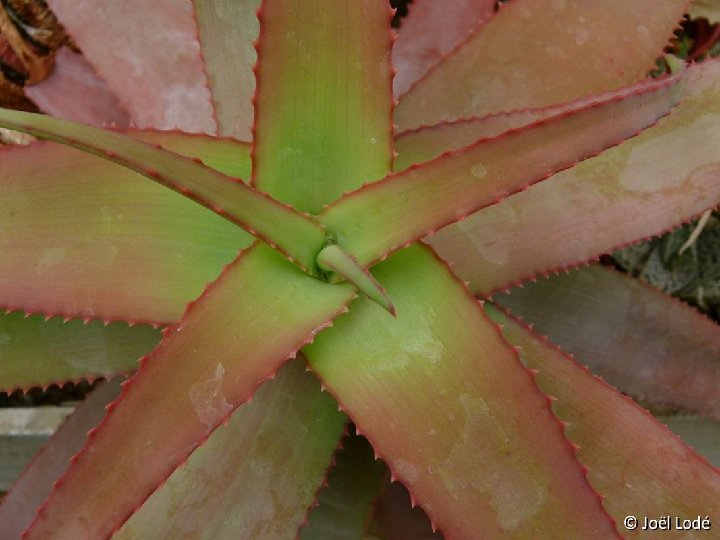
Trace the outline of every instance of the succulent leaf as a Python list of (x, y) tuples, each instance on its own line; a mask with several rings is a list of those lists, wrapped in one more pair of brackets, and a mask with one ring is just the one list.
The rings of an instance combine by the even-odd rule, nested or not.
[(720, 161), (717, 150), (720, 143), (720, 61), (709, 60), (687, 70), (681, 102), (666, 119), (620, 146), (558, 174), (524, 193), (520, 193), (439, 232), (428, 241), (444, 259), (452, 262), (454, 273), (471, 282), (471, 290), (478, 295), (486, 295), (541, 273), (577, 265), (618, 247), (663, 232), (716, 205), (720, 199)]
[[(579, 445), (578, 458), (589, 468), (588, 475), (591, 483), (604, 497), (604, 506), (619, 523), (627, 516), (665, 516), (669, 508), (677, 516), (720, 515), (720, 473), (643, 409), (553, 347), (513, 320), (496, 313), (494, 317), (505, 325), (504, 334), (512, 343), (520, 347), (521, 356), (528, 367), (538, 370), (537, 381), (543, 391), (556, 397), (554, 408), (557, 415), (568, 423), (567, 436)], [(627, 538), (651, 538), (653, 531), (639, 528), (635, 531), (622, 531)], [(675, 530), (667, 533), (668, 538), (684, 538), (687, 531)]]
[[(38, 512), (38, 516), (25, 534), (28, 540), (52, 538), (56, 539), (105, 538), (122, 525), (145, 499), (240, 405), (248, 401), (260, 383), (273, 376), (282, 364), (336, 316), (355, 295), (351, 286), (326, 284), (303, 273), (265, 245), (257, 244), (241, 254), (187, 311), (179, 323), (167, 331), (162, 342), (150, 356), (141, 361), (140, 368), (124, 387), (120, 397), (111, 405), (105, 418)], [(112, 462), (114, 474), (104, 474), (107, 464)], [(157, 381), (163, 381), (162, 392), (158, 392)]]
[(54, 383), (111, 376), (123, 372), (131, 372), (137, 368), (138, 359), (152, 350), (160, 339), (160, 332), (146, 325), (139, 325), (129, 329), (125, 323), (115, 323), (105, 326), (98, 320), (84, 326), (82, 321), (63, 322), (59, 317), (45, 322), (42, 316), (25, 317), (21, 312), (0, 315), (0, 391), (11, 392), (17, 389), (27, 389), (34, 386), (46, 387)]
[(393, 82), (394, 94), (399, 96), (405, 93), (413, 83), (420, 79), (435, 65), (479, 28), (495, 11), (496, 0), (458, 0), (446, 2), (438, 2), (434, 0), (415, 0), (410, 4), (408, 15), (402, 20), (397, 39), (392, 49), (392, 60), (397, 72)]
[(379, 538), (390, 538), (394, 540), (444, 540), (438, 532), (434, 532), (427, 516), (419, 507), (411, 505), (411, 498), (405, 487), (401, 484), (396, 482), (387, 484), (375, 502), (373, 509), (373, 520), (370, 524), (369, 530), (376, 532)]
[[(40, 142), (27, 147), (6, 148), (0, 155), (0, 191), (0, 250), (4, 254), (0, 268), (0, 307), (63, 317), (171, 324), (179, 320), (187, 303), (198, 295), (242, 249), (250, 245), (253, 239), (237, 227), (186, 198), (109, 161), (54, 143)], [(231, 141), (177, 133), (135, 132), (131, 134), (178, 152), (187, 152), (227, 171), (247, 170), (249, 163), (245, 147)]]
[(614, 528), (579, 467), (546, 398), (492, 323), (488, 321), (479, 305), (428, 248), (416, 245), (400, 252), (375, 268), (375, 276), (386, 285), (398, 311), (394, 319), (378, 306), (361, 298), (352, 304), (349, 314), (338, 319), (334, 326), (303, 351), (309, 363), (396, 476), (404, 483), (448, 540), (484, 538), (616, 538)]
[(258, 49), (263, 61), (256, 67), (257, 87), (253, 149), (253, 185), (302, 210), (318, 215), (324, 205), (369, 180), (382, 178), (390, 171), (392, 158), (390, 121), (392, 105), (390, 59), (391, 36), (389, 31), (390, 9), (385, 0), (305, 0), (273, 0), (264, 2), (260, 14), (261, 27)]
[(120, 391), (120, 377), (113, 380), (101, 383), (77, 408), (58, 429), (43, 448), (37, 453), (19, 478), (13, 485), (8, 494), (4, 496), (0, 505), (0, 540), (18, 540), (22, 532), (33, 521), (36, 509), (52, 491), (54, 482), (59, 479), (69, 466), (69, 461), (85, 444), (88, 432), (99, 424), (105, 414), (105, 407), (116, 398)]
[(252, 68), (257, 58), (253, 44), (257, 37), (259, 28), (256, 12), (260, 5), (260, 0), (193, 0), (203, 58), (216, 115), (219, 134), (233, 137), (243, 140), (250, 140), (253, 117), (253, 106), (252, 99), (255, 89), (255, 81)]
[(514, 288), (509, 295), (497, 294), (495, 300), (550, 339), (617, 388), (643, 401), (659, 405), (678, 407), (710, 416), (720, 421), (720, 327), (688, 306), (628, 276), (597, 265), (526, 284), (521, 288)]
[(141, 0), (94, 0), (90, 2), (78, 2), (74, 0), (48, 0), (48, 4), (85, 56), (127, 109), (134, 125), (142, 128), (173, 129), (214, 134), (217, 129), (200, 50), (191, 0), (155, 0), (151, 3)]
[(298, 540), (363, 540), (372, 505), (387, 475), (387, 467), (374, 457), (373, 449), (365, 439), (356, 435), (349, 435), (342, 440), (343, 447), (336, 453), (336, 463), (329, 473), (327, 481), (328, 485), (319, 493), (318, 506), (310, 511), (308, 525), (301, 530)]
[(36, 114), (0, 109), (0, 125), (74, 147), (122, 165), (183, 194), (219, 214), (270, 244), (303, 269), (313, 269), (315, 257), (326, 240), (322, 227), (308, 217), (247, 186), (240, 181), (222, 174), (192, 159), (183, 157), (119, 133)]
[(314, 376), (306, 371), (305, 364), (300, 358), (289, 362), (279, 370), (275, 379), (262, 385), (254, 395), (252, 402), (236, 410), (225, 425), (219, 427), (202, 446), (193, 453), (143, 505), (114, 536), (112, 540), (127, 540), (165, 538), (176, 540), (213, 540), (221, 538), (240, 540), (279, 540), (295, 538), (309, 507), (319, 488), (344, 429), (346, 418), (329, 395), (320, 391), (320, 385)]
[(678, 89), (675, 80), (669, 79), (626, 97), (610, 96), (601, 98), (585, 107), (492, 139), (479, 141), (461, 150), (449, 153), (431, 161), (387, 177), (380, 182), (364, 186), (328, 207), (320, 218), (340, 246), (355, 257), (361, 265), (369, 265), (413, 241), (498, 201), (608, 148), (646, 128), (668, 113), (673, 106)]
[(588, 0), (522, 0), (500, 5), (499, 11), (461, 47), (456, 50), (404, 95), (395, 112), (395, 121), (403, 130), (450, 120), (473, 117), (511, 110), (542, 107), (605, 92), (634, 83), (644, 78), (668, 42), (687, 7), (687, 0), (637, 0), (630, 3), (623, 0), (606, 0), (599, 2)]

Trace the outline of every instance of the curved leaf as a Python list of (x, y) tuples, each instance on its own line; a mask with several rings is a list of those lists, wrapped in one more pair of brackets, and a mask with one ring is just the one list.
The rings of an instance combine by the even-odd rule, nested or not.
[(559, 345), (623, 392), (650, 403), (675, 406), (704, 414), (720, 421), (720, 327), (688, 306), (630, 277), (600, 266), (591, 267), (556, 276), (516, 288), (508, 295), (496, 295), (495, 300)]
[(321, 227), (309, 218), (236, 180), (207, 167), (200, 162), (171, 153), (119, 133), (40, 115), (2, 109), (0, 113), (0, 125), (74, 147), (117, 163), (181, 193), (221, 215), (277, 248), (303, 269), (314, 269), (315, 256), (325, 243), (325, 235)]
[[(140, 368), (124, 387), (121, 397), (111, 405), (103, 422), (92, 435), (67, 472), (58, 482), (50, 498), (40, 507), (37, 518), (25, 534), (27, 539), (52, 539), (105, 538), (121, 526), (147, 497), (240, 405), (248, 401), (261, 382), (272, 376), (281, 365), (341, 311), (355, 294), (349, 286), (326, 284), (301, 272), (264, 244), (257, 244), (241, 254), (188, 310), (177, 325), (168, 330), (163, 340), (150, 356), (141, 361)], [(108, 464), (112, 464), (114, 474), (103, 474)]]
[(397, 253), (374, 270), (377, 278), (386, 285), (397, 309), (397, 318), (393, 318), (378, 306), (362, 298), (353, 303), (350, 312), (303, 351), (310, 364), (393, 472), (407, 487), (448, 540), (490, 538), (616, 538), (614, 528), (589, 485), (545, 397), (482, 309), (430, 250), (417, 245)]
[(620, 146), (586, 161), (543, 182), (436, 234), (428, 241), (444, 259), (453, 262), (453, 269), (462, 279), (470, 280), (473, 293), (486, 295), (543, 272), (576, 265), (622, 245), (640, 240), (678, 225), (692, 216), (718, 204), (720, 200), (720, 161), (717, 150), (720, 144), (720, 62), (709, 60), (688, 70), (680, 103), (666, 119)]
[(329, 206), (320, 218), (340, 246), (355, 257), (361, 265), (369, 265), (396, 250), (439, 228), (459, 220), (471, 213), (490, 205), (588, 157), (592, 156), (653, 124), (672, 108), (677, 90), (672, 79), (642, 88), (636, 93), (624, 98), (613, 95), (602, 98), (586, 107), (493, 139), (479, 141), (472, 145), (363, 187)]
[(512, 110), (541, 107), (601, 93), (634, 83), (644, 78), (670, 39), (688, 4), (687, 0), (606, 0), (599, 2), (588, 0), (520, 0), (501, 5), (498, 13), (463, 45), (434, 69), (405, 95), (395, 111), (395, 122), (403, 129)]
[(218, 428), (203, 445), (194, 452), (143, 505), (112, 538), (116, 540), (127, 540), (165, 538), (176, 540), (213, 540), (224, 538), (239, 540), (294, 540), (319, 487), (343, 432), (346, 419), (330, 396), (321, 392), (317, 380), (306, 370), (304, 362), (299, 359), (290, 362), (280, 369), (275, 379), (262, 385), (254, 395), (252, 402), (236, 410), (225, 425)]

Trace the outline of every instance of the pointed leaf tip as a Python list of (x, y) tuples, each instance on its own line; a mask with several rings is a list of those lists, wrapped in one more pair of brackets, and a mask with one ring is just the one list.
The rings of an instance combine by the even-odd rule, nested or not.
[(335, 244), (324, 247), (318, 255), (316, 261), (320, 269), (327, 272), (333, 272), (354, 285), (370, 299), (378, 304), (395, 317), (396, 312), (393, 304), (382, 285), (376, 280), (368, 270), (360, 265), (355, 259)]

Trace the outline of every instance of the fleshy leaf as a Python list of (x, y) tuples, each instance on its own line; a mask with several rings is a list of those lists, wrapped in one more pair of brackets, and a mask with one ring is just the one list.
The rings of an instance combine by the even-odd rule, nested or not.
[(336, 464), (331, 470), (328, 477), (328, 486), (321, 491), (318, 498), (319, 506), (310, 512), (309, 523), (300, 533), (299, 540), (363, 540), (373, 501), (377, 495), (387, 473), (387, 467), (380, 461), (375, 459), (373, 449), (365, 439), (356, 435), (349, 435), (343, 439), (343, 448), (336, 453)]
[(515, 351), (506, 344), (497, 328), (488, 321), (479, 305), (428, 248), (413, 245), (375, 268), (375, 276), (385, 284), (398, 309), (397, 318), (393, 318), (378, 306), (362, 298), (353, 303), (349, 315), (339, 318), (332, 328), (303, 350), (314, 370), (375, 449), (414, 496), (448, 540), (478, 538), (615, 538), (613, 525), (601, 508), (599, 498), (589, 487), (546, 397), (538, 390), (530, 373), (521, 366)]
[(330, 396), (321, 392), (316, 378), (306, 371), (304, 362), (298, 358), (280, 369), (275, 380), (263, 384), (254, 395), (252, 402), (234, 412), (227, 424), (218, 428), (203, 446), (196, 450), (143, 505), (112, 539), (117, 540), (153, 539), (192, 540), (231, 538), (235, 540), (294, 540), (319, 487), (343, 432), (346, 419)]
[(361, 265), (367, 265), (439, 228), (459, 220), (483, 207), (490, 205), (588, 157), (594, 155), (651, 125), (671, 109), (678, 89), (671, 79), (657, 83), (630, 97), (620, 98), (613, 95), (573, 112), (488, 140), (484, 140), (421, 165), (387, 177), (380, 182), (367, 185), (328, 207), (320, 219), (340, 246), (355, 257)]
[(154, 0), (150, 3), (144, 0), (94, 0), (90, 2), (79, 2), (75, 0), (48, 0), (48, 4), (89, 61), (128, 110), (135, 126), (162, 129), (182, 129), (189, 132), (215, 133), (217, 129), (200, 50), (191, 0)]
[[(554, 407), (556, 414), (568, 423), (567, 436), (579, 445), (578, 458), (589, 468), (588, 477), (595, 488), (604, 496), (604, 506), (617, 521), (624, 538), (650, 538), (656, 536), (656, 531), (637, 529), (631, 532), (621, 525), (626, 516), (637, 516), (642, 526), (643, 516), (654, 517), (670, 514), (684, 518), (691, 518), (720, 515), (720, 473), (684, 444), (663, 425), (634, 403), (553, 347), (534, 336), (532, 332), (513, 321), (497, 314), (498, 319), (503, 321), (505, 336), (513, 343), (521, 347), (521, 356), (528, 367), (538, 370), (537, 381), (544, 392), (557, 398)], [(687, 531), (676, 530), (662, 534), (668, 538), (688, 538)]]
[(431, 67), (438, 63), (457, 46), (464, 41), (494, 12), (496, 0), (456, 0), (448, 2), (439, 2), (435, 0), (414, 0), (409, 6), (409, 14), (402, 19), (398, 37), (392, 49), (392, 60), (397, 72), (393, 82), (395, 96), (404, 94), (412, 84), (426, 74)]
[(99, 320), (84, 326), (81, 321), (72, 321), (65, 323), (59, 317), (45, 322), (41, 316), (25, 318), (22, 313), (0, 314), (0, 391), (11, 392), (16, 389), (37, 386), (45, 387), (53, 383), (110, 376), (120, 372), (129, 372), (137, 368), (139, 358), (153, 349), (160, 339), (160, 332), (144, 325), (129, 328), (125, 323), (114, 323), (105, 327)]
[[(0, 306), (35, 313), (72, 317), (170, 324), (179, 320), (187, 302), (198, 296), (206, 284), (213, 280), (241, 249), (250, 245), (251, 237), (232, 224), (186, 198), (113, 163), (68, 147), (42, 142), (26, 147), (6, 148), (0, 155), (0, 253)], [(192, 151), (192, 155), (232, 168), (242, 167), (243, 146), (224, 140), (174, 133), (132, 132), (173, 150)], [(216, 147), (225, 149), (217, 154)]]
[(119, 127), (129, 126), (130, 121), (127, 111), (121, 106), (116, 97), (109, 89), (104, 81), (98, 77), (94, 70), (81, 54), (74, 52), (67, 47), (63, 47), (56, 54), (52, 74), (41, 84), (24, 86), (24, 92), (44, 112), (51, 115), (97, 126), (112, 125)]
[(397, 540), (443, 540), (442, 535), (433, 531), (429, 520), (420, 507), (411, 507), (411, 498), (406, 488), (401, 483), (392, 483), (387, 485), (374, 504), (373, 513), (373, 520), (370, 526), (369, 530), (376, 533), (379, 538)]
[(541, 107), (605, 92), (636, 82), (644, 78), (670, 39), (688, 4), (687, 0), (638, 0), (631, 3), (621, 0), (588, 1), (584, 0), (523, 0), (500, 5), (499, 11), (470, 39), (414, 86), (402, 99), (395, 112), (395, 120), (402, 130), (447, 120), (482, 116), (503, 111)]
[(720, 421), (720, 327), (688, 306), (630, 277), (600, 266), (594, 266), (514, 288), (509, 295), (496, 295), (495, 300), (559, 345), (623, 392), (650, 403), (673, 406), (701, 413)]
[[(52, 495), (39, 509), (37, 518), (26, 533), (27, 540), (47, 539), (105, 538), (122, 525), (145, 499), (240, 405), (248, 401), (260, 383), (273, 375), (283, 362), (336, 316), (354, 296), (353, 288), (342, 285), (330, 285), (304, 274), (265, 245), (258, 244), (241, 254), (187, 311), (179, 323), (167, 331), (164, 339), (150, 356), (141, 361), (140, 368), (124, 387), (121, 397), (111, 405), (103, 422), (92, 435), (67, 472), (58, 482)], [(113, 474), (105, 474), (106, 463), (113, 463)], [(157, 381), (163, 381), (162, 392), (158, 392)]]
[(101, 383), (60, 427), (43, 448), (36, 454), (0, 504), (0, 540), (18, 540), (22, 532), (31, 522), (35, 515), (35, 510), (52, 491), (54, 482), (64, 473), (69, 464), (69, 459), (81, 449), (87, 438), (88, 431), (97, 426), (105, 415), (105, 407), (119, 395), (121, 378), (115, 380)]
[(720, 467), (720, 423), (706, 418), (696, 416), (676, 415), (670, 416), (659, 416), (656, 418), (669, 427), (671, 431), (681, 437), (683, 441), (694, 449), (716, 467)]
[(391, 168), (391, 81), (389, 53), (391, 42), (389, 23), (391, 12), (386, 0), (269, 0), (264, 2), (260, 14), (261, 29), (258, 47), (263, 61), (258, 65), (253, 157), (255, 186), (300, 209), (318, 215), (323, 206), (366, 181), (384, 177)]
[(716, 0), (694, 0), (689, 13), (690, 18), (693, 19), (704, 18), (708, 20), (710, 24), (715, 24), (720, 23), (720, 3)]
[(576, 265), (617, 247), (662, 232), (717, 204), (720, 199), (720, 161), (717, 150), (720, 143), (720, 62), (709, 60), (688, 70), (680, 103), (666, 119), (621, 146), (589, 160), (499, 204), (437, 233), (428, 241), (444, 259), (452, 262), (454, 272), (470, 282), (473, 293), (486, 295), (543, 272)]
[(253, 108), (252, 99), (255, 89), (255, 81), (252, 67), (257, 59), (253, 43), (257, 37), (259, 28), (256, 12), (260, 5), (260, 0), (193, 0), (199, 33), (199, 37), (218, 124), (218, 133), (249, 141), (251, 137), (251, 127), (253, 119)]
[(325, 240), (324, 232), (320, 226), (309, 218), (278, 202), (263, 193), (254, 190), (237, 180), (222, 174), (194, 160), (180, 156), (115, 132), (35, 114), (1, 109), (0, 114), (0, 125), (74, 147), (122, 165), (183, 194), (221, 215), (280, 250), (292, 261), (304, 269), (314, 269), (314, 260)]

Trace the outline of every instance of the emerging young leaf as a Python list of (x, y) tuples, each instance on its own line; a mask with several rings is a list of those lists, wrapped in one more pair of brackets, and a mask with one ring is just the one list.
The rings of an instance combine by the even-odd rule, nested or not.
[(303, 361), (299, 359), (290, 362), (281, 368), (275, 380), (264, 383), (253, 397), (252, 402), (236, 410), (225, 425), (218, 428), (203, 445), (195, 451), (143, 505), (123, 527), (113, 536), (113, 540), (167, 539), (178, 540), (214, 540), (224, 538), (239, 540), (275, 540), (294, 539), (320, 486), (343, 431), (346, 419), (330, 396), (322, 392), (315, 377), (307, 372)]
[(671, 79), (624, 98), (610, 96), (586, 107), (493, 139), (485, 140), (363, 187), (328, 207), (320, 218), (340, 246), (356, 257), (360, 265), (370, 265), (395, 250), (439, 228), (459, 220), (483, 207), (490, 205), (588, 157), (594, 155), (651, 125), (672, 108), (678, 90)]
[[(685, 445), (663, 425), (638, 406), (554, 348), (517, 323), (496, 313), (495, 317), (505, 325), (504, 334), (512, 343), (521, 347), (521, 356), (528, 367), (538, 370), (537, 381), (543, 391), (557, 398), (554, 408), (557, 415), (568, 423), (567, 436), (580, 446), (577, 457), (589, 468), (588, 476), (593, 486), (604, 496), (604, 506), (619, 523), (627, 516), (662, 516), (669, 511), (679, 516), (720, 516), (720, 473)], [(636, 531), (622, 531), (627, 538), (651, 538), (654, 531), (643, 531), (640, 526)], [(674, 530), (665, 537), (676, 539), (687, 538), (686, 531)]]
[(321, 227), (309, 218), (234, 179), (207, 167), (200, 162), (171, 153), (119, 133), (34, 114), (0, 109), (0, 125), (74, 147), (117, 163), (182, 193), (233, 222), (277, 248), (289, 259), (304, 269), (314, 270), (315, 257), (325, 241), (325, 235)]
[(404, 96), (395, 112), (395, 121), (403, 130), (448, 120), (476, 117), (503, 111), (541, 107), (605, 92), (636, 82), (644, 78), (670, 39), (688, 4), (687, 0), (602, 0), (514, 0), (500, 6), (499, 11), (469, 40), (434, 69)]
[(693, 309), (627, 276), (600, 266), (594, 266), (514, 288), (509, 295), (497, 294), (495, 300), (551, 339), (617, 388), (641, 400), (660, 405), (669, 405), (701, 413), (720, 421), (720, 329), (717, 324), (701, 315)]
[(720, 141), (720, 62), (709, 60), (688, 70), (680, 103), (666, 119), (620, 146), (558, 174), (548, 180), (438, 233), (428, 240), (443, 258), (453, 263), (453, 270), (463, 279), (470, 281), (472, 291), (480, 295), (486, 295), (540, 273), (576, 265), (617, 247), (662, 232), (717, 204), (720, 199), (720, 161), (717, 151)]
[(551, 412), (548, 399), (538, 390), (533, 379), (476, 302), (429, 249), (417, 245), (400, 252), (376, 268), (375, 275), (385, 285), (397, 308), (397, 319), (363, 298), (353, 303), (349, 314), (338, 319), (333, 327), (304, 350), (310, 364), (375, 449), (414, 496), (448, 540), (486, 538), (616, 538), (614, 529), (578, 464), (558, 422)]
[[(301, 272), (265, 245), (259, 244), (242, 253), (186, 312), (180, 322), (169, 330), (158, 348), (141, 362), (140, 368), (125, 386), (119, 399), (112, 404), (104, 421), (92, 435), (48, 500), (43, 504), (35, 521), (26, 534), (28, 540), (47, 539), (105, 538), (122, 525), (139, 505), (240, 405), (249, 400), (260, 383), (273, 375), (282, 363), (333, 319), (355, 295), (349, 286), (326, 284)], [(162, 392), (158, 392), (156, 381), (163, 381)], [(112, 464), (113, 474), (107, 474), (108, 464)]]

